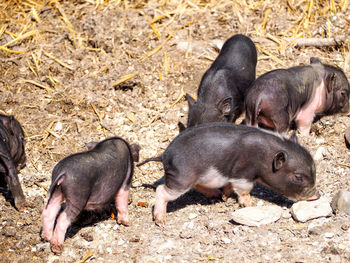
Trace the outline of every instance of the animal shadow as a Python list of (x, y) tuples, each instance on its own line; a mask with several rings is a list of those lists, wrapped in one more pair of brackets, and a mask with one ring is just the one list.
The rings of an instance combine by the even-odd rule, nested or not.
[[(81, 229), (85, 227), (92, 226), (100, 222), (110, 219), (112, 212), (116, 217), (117, 213), (113, 202), (110, 204), (105, 206), (101, 211), (93, 210), (83, 210), (79, 215), (77, 219), (73, 222), (72, 223), (67, 230), (65, 237), (65, 239), (71, 238), (75, 236)], [(56, 228), (57, 219), (62, 211), (65, 209), (66, 205), (67, 204), (63, 203), (57, 216), (55, 222), (55, 226)]]
[[(209, 198), (202, 194), (194, 190), (190, 190), (175, 200), (168, 203), (167, 208), (167, 212), (173, 212), (183, 208), (189, 205), (194, 205), (198, 204), (203, 205), (208, 205), (213, 204), (224, 201), (220, 198)], [(275, 204), (280, 206), (284, 206), (290, 208), (294, 202), (280, 194), (272, 190), (257, 182), (256, 182), (250, 194), (253, 196)], [(153, 184), (143, 184), (144, 187), (149, 188), (156, 189), (159, 185), (164, 183), (164, 177), (162, 177)], [(230, 198), (235, 198), (237, 201), (237, 195), (233, 194)]]

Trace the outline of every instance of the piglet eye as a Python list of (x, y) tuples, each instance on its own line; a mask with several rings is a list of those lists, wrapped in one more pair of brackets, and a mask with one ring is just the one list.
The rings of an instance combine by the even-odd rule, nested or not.
[(347, 92), (343, 91), (341, 92), (341, 96), (345, 98), (346, 97), (346, 93)]
[(303, 179), (302, 175), (298, 174), (294, 174), (293, 177), (294, 181), (298, 183), (300, 183), (304, 180)]

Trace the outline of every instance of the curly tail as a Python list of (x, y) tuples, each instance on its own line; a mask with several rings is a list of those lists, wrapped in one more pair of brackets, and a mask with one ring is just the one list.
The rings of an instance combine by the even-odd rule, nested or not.
[(159, 157), (155, 157), (149, 158), (142, 162), (136, 165), (138, 167), (143, 165), (151, 161), (162, 162), (162, 156), (157, 156)]

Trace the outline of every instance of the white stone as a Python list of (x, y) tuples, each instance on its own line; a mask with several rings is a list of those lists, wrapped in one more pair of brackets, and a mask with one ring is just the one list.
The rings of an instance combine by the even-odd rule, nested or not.
[(330, 232), (328, 232), (324, 234), (324, 237), (330, 239), (334, 237), (334, 233)]
[(333, 197), (331, 205), (333, 210), (341, 212), (346, 212), (344, 213), (350, 214), (350, 193), (349, 191), (341, 190)]
[(279, 220), (282, 214), (283, 210), (281, 207), (273, 205), (269, 205), (271, 206), (248, 207), (236, 210), (233, 214), (233, 220), (238, 223), (241, 224), (249, 226), (259, 226), (265, 224), (271, 223), (276, 221)]
[(54, 131), (57, 131), (55, 132), (60, 131), (61, 131), (63, 127), (63, 124), (59, 121), (58, 121), (55, 126)]
[(191, 213), (189, 216), (190, 221), (191, 220), (197, 217), (197, 214), (195, 213)]
[(225, 237), (223, 237), (222, 240), (225, 244), (230, 244), (231, 242), (231, 240), (229, 238)]
[(323, 159), (323, 157), (326, 153), (326, 148), (324, 146), (320, 146), (317, 150), (314, 156), (314, 160), (319, 161)]
[(332, 212), (332, 209), (326, 197), (322, 197), (317, 200), (313, 201), (302, 201), (294, 203), (292, 207), (291, 206), (291, 211), (293, 218), (297, 221), (301, 222), (305, 222), (309, 220), (321, 217), (324, 217), (331, 216)]

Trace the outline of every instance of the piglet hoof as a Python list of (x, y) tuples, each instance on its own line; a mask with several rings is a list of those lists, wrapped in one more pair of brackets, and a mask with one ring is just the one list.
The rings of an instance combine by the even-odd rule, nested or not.
[(63, 246), (61, 245), (55, 244), (51, 244), (51, 251), (57, 255), (60, 255), (62, 252)]
[(121, 224), (127, 227), (131, 225), (130, 224), (128, 220), (126, 219), (118, 219), (117, 222), (119, 224)]
[(163, 228), (164, 228), (165, 224), (164, 220), (163, 219), (159, 219), (155, 218), (155, 224), (160, 227)]
[(49, 242), (51, 239), (52, 235), (50, 235), (46, 233), (43, 232), (41, 235), (42, 242), (43, 241)]
[(224, 194), (222, 195), (222, 199), (225, 203), (228, 199), (230, 197)]
[(238, 197), (239, 205), (242, 207), (248, 207), (253, 206), (253, 202), (251, 197), (248, 193), (247, 195), (243, 195)]
[(161, 214), (154, 213), (153, 217), (153, 221), (154, 220), (156, 225), (160, 227), (164, 227), (165, 220), (165, 216), (164, 216)]
[(15, 200), (15, 205), (17, 209), (19, 212), (23, 212), (24, 211), (26, 207), (26, 203), (24, 199), (19, 199), (21, 200)]

